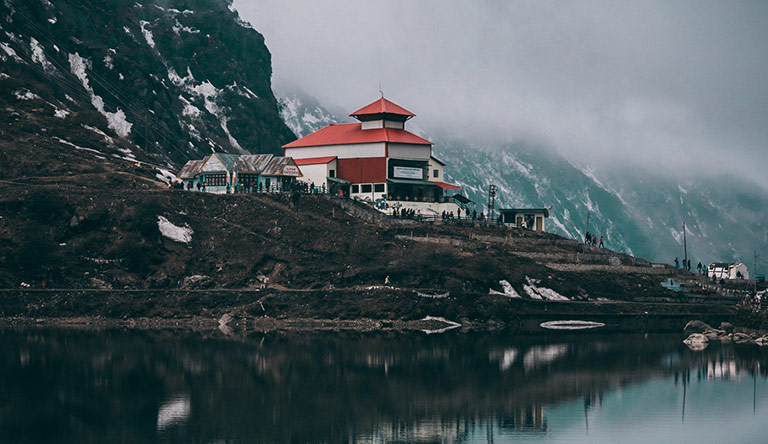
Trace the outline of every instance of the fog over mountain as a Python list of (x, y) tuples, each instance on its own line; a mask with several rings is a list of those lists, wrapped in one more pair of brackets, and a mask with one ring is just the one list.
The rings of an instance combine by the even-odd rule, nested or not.
[(273, 56), (275, 83), (295, 83), (318, 98), (325, 106), (336, 105), (350, 111), (375, 99), (381, 86), (386, 96), (418, 114), (415, 124), (426, 129), (447, 129), (460, 138), (482, 139), (484, 143), (523, 141), (553, 147), (573, 161), (605, 167), (615, 163), (650, 166), (681, 178), (730, 173), (767, 187), (768, 128), (768, 2), (571, 2), (545, 3), (533, 1), (442, 2), (437, 0), (376, 2), (287, 0), (283, 1), (234, 0), (240, 15), (262, 33)]

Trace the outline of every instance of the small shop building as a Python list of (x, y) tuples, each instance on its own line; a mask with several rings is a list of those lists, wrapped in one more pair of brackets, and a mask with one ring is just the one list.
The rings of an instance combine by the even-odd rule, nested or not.
[(711, 278), (720, 279), (742, 279), (749, 280), (749, 271), (747, 266), (742, 263), (711, 263), (707, 268), (707, 276)]
[(257, 154), (239, 155), (224, 153), (213, 153), (204, 159), (188, 161), (182, 168), (177, 175), (183, 182), (186, 189), (222, 194), (241, 192), (255, 192), (259, 191), (276, 192), (292, 190), (296, 179), (302, 177), (301, 171), (293, 159), (266, 154)]
[(545, 231), (545, 220), (549, 215), (548, 209), (544, 208), (537, 209), (523, 208), (515, 208), (511, 209), (499, 209), (501, 221), (505, 226), (529, 229), (535, 231)]
[(442, 211), (455, 212), (459, 209), (452, 196), (461, 187), (444, 182), (443, 169), (445, 164), (432, 156), (432, 142), (405, 130), (406, 124), (415, 114), (382, 97), (349, 115), (359, 122), (331, 125), (283, 146), (285, 156), (293, 157), (306, 173), (303, 180), (318, 187), (325, 187), (329, 192), (367, 201), (385, 200), (393, 207), (407, 208), (440, 215)]

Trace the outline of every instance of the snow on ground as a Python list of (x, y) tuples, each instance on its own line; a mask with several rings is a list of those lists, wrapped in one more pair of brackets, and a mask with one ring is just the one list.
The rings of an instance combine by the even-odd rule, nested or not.
[(25, 90), (21, 90), (14, 92), (14, 96), (19, 100), (30, 100), (39, 99), (41, 98), (37, 95), (28, 90), (24, 89)]
[(201, 32), (200, 30), (196, 29), (186, 26), (182, 25), (176, 18), (175, 23), (172, 27), (172, 29), (176, 35), (180, 35), (182, 31), (185, 32), (192, 34), (197, 34)]
[(538, 287), (537, 285), (540, 281), (526, 277), (527, 284), (523, 286), (526, 293), (533, 299), (555, 301), (569, 301), (570, 299), (549, 288), (543, 287)]
[(69, 55), (69, 59), (71, 71), (80, 81), (83, 86), (88, 92), (91, 98), (91, 103), (101, 114), (105, 116), (108, 122), (108, 126), (116, 132), (121, 137), (127, 137), (130, 133), (132, 124), (127, 121), (124, 112), (120, 109), (113, 113), (105, 110), (103, 100), (100, 96), (96, 95), (92, 87), (90, 86), (86, 71), (89, 66), (89, 62), (77, 53)]
[(107, 159), (102, 152), (91, 148), (82, 147), (63, 139), (56, 137), (53, 138), (61, 143), (72, 147), (78, 150), (94, 153), (96, 157), (103, 160), (107, 160)]
[(230, 131), (227, 125), (229, 120), (223, 113), (220, 117), (220, 124), (222, 129), (228, 138), (231, 145), (235, 148), (245, 153), (246, 152), (230, 132)]
[(158, 227), (162, 235), (174, 241), (184, 243), (189, 243), (192, 238), (193, 230), (186, 222), (183, 227), (175, 225), (163, 216), (158, 216)]
[(20, 63), (24, 63), (24, 60), (20, 58), (14, 50), (4, 42), (0, 42), (0, 49), (2, 49), (7, 55), (11, 57), (15, 60)]
[(124, 154), (123, 159), (126, 160), (133, 162), (138, 162), (138, 160), (135, 156), (132, 150), (131, 150), (127, 148), (118, 148), (118, 152), (119, 151)]
[(30, 46), (32, 53), (32, 60), (37, 63), (41, 65), (46, 72), (55, 71), (54, 67), (48, 60), (45, 55), (42, 47), (34, 37), (30, 37)]
[(489, 294), (494, 295), (501, 295), (512, 298), (521, 298), (514, 288), (507, 280), (502, 280), (498, 282), (501, 286), (503, 291), (501, 292), (491, 289), (490, 288)]
[(149, 22), (142, 20), (139, 22), (142, 32), (142, 33), (147, 43), (151, 47), (154, 49), (156, 46), (154, 41), (152, 32), (150, 30), (146, 29), (146, 27), (149, 23)]
[(69, 111), (62, 109), (56, 108), (54, 112), (54, 115), (55, 117), (63, 119), (67, 117), (70, 113)]
[(99, 135), (109, 144), (114, 144), (114, 139), (109, 136), (98, 128), (84, 124), (81, 124), (82, 127), (91, 131)]
[(157, 178), (162, 182), (167, 184), (169, 179), (176, 180), (178, 179), (176, 175), (168, 170), (163, 168), (158, 168), (156, 169), (160, 172), (155, 175), (156, 179)]
[(190, 103), (187, 99), (182, 96), (179, 96), (180, 101), (184, 104), (184, 108), (182, 112), (183, 115), (189, 117), (196, 118), (200, 116), (202, 112), (200, 109)]

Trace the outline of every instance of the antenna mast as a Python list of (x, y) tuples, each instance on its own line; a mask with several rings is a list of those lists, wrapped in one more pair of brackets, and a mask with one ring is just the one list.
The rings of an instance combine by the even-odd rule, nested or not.
[(491, 184), (489, 187), (488, 196), (488, 204), (489, 220), (492, 221), (494, 220), (495, 206), (495, 200), (497, 188), (496, 185)]
[(685, 222), (683, 222), (683, 226), (684, 244), (684, 255), (683, 270), (687, 269), (687, 250), (686, 231)]

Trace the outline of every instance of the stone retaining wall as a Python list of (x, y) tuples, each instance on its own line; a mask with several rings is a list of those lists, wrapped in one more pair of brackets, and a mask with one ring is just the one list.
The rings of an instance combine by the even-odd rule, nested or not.
[(585, 264), (548, 263), (544, 265), (554, 270), (572, 272), (599, 271), (627, 274), (632, 273), (652, 275), (664, 275), (669, 274), (668, 270), (644, 266), (614, 265)]

